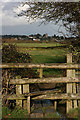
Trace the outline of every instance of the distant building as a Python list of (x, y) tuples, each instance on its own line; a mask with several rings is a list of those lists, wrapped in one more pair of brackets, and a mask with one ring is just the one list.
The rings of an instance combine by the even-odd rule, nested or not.
[(39, 39), (35, 39), (34, 37), (33, 41), (37, 41), (36, 42), (41, 40)]
[(18, 38), (15, 38), (15, 40), (18, 40)]

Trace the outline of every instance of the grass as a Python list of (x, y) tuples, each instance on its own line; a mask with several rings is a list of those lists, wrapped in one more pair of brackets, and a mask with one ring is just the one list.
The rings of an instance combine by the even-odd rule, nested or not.
[(80, 120), (80, 108), (78, 108), (70, 110), (68, 114), (67, 115), (68, 118), (74, 118), (78, 120)]
[(41, 55), (41, 53), (37, 55), (35, 54), (36, 55), (31, 54), (32, 62), (33, 63), (62, 63), (66, 62), (66, 57), (64, 56), (56, 56), (58, 55), (54, 56), (56, 55), (50, 55), (53, 53), (49, 53), (49, 55), (47, 51), (46, 53), (42, 53)]
[[(61, 54), (63, 55), (58, 56), (58, 51), (59, 50), (55, 51), (49, 50), (51, 51), (41, 52), (39, 51), (38, 53), (38, 50), (36, 54), (36, 50), (34, 54), (34, 50), (31, 54), (32, 62), (33, 63), (35, 64), (36, 63), (42, 64), (40, 63), (65, 63), (66, 61), (66, 57), (64, 53)], [(44, 69), (43, 76), (50, 77), (55, 76), (53, 77), (58, 77), (63, 76), (62, 73), (63, 75), (65, 70), (55, 69), (46, 69), (48, 68)], [(54, 54), (52, 53), (55, 52)]]
[[(62, 46), (64, 45), (56, 42), (52, 42), (54, 43), (12, 43), (10, 44), (14, 44), (19, 47), (47, 47), (58, 46)], [(10, 43), (3, 43), (3, 45), (8, 45)]]
[(59, 49), (45, 50), (32, 50), (34, 51), (30, 50), (26, 50), (25, 47), (22, 51), (22, 49), (18, 49), (19, 52), (24, 53), (29, 53), (30, 54), (32, 59), (32, 63), (59, 63), (64, 62), (62, 63), (66, 62), (66, 53), (65, 49)]
[(61, 77), (65, 76), (65, 70), (57, 69), (44, 69), (43, 76), (46, 77)]
[(55, 111), (54, 113), (50, 113), (45, 116), (45, 118), (61, 118)]
[(2, 106), (2, 118), (27, 118), (28, 117), (28, 113), (27, 110), (21, 108), (20, 109), (17, 105), (14, 110), (13, 108), (13, 110), (9, 108), (4, 106), (3, 108)]
[[(58, 46), (62, 44), (59, 43), (17, 43), (15, 44), (19, 47), (17, 47), (18, 52), (23, 53), (29, 53), (31, 57), (32, 61), (30, 62), (35, 64), (36, 63), (42, 64), (40, 63), (65, 63), (66, 61), (66, 49), (64, 48), (61, 49), (57, 48), (52, 49), (48, 50), (44, 49), (45, 50), (27, 50), (26, 48), (27, 46), (30, 47), (28, 46), (33, 47), (31, 46), (38, 47), (44, 47), (48, 46), (46, 47), (53, 46), (58, 45)], [(55, 69), (44, 69), (44, 71), (43, 75), (47, 77), (56, 76), (57, 77), (62, 76), (62, 75), (64, 71), (63, 70)], [(4, 43), (7, 44), (9, 43)]]
[[(32, 47), (30, 46), (36, 47), (34, 46), (39, 47), (47, 47), (45, 46), (49, 47), (50, 46), (63, 45), (59, 43), (16, 43), (17, 46), (16, 45), (18, 52), (25, 53), (29, 53), (31, 55), (32, 59), (32, 63), (53, 63), (60, 62), (60, 64), (62, 60), (62, 62), (66, 62), (64, 61), (65, 57), (64, 59), (66, 52), (64, 48), (62, 49), (58, 49), (56, 48), (48, 50), (44, 49), (45, 50), (27, 50), (26, 47)], [(9, 44), (7, 43), (2, 43), (7, 45)], [(20, 47), (19, 49), (18, 47), (19, 45)]]
[[(26, 51), (31, 55), (32, 61), (32, 63), (35, 63), (33, 64), (37, 63), (41, 64), (42, 63), (66, 63), (66, 58), (64, 49), (53, 49), (55, 50), (51, 50), (39, 51)], [(43, 75), (47, 77), (55, 76), (56, 77), (62, 76), (62, 75), (64, 72), (64, 70), (54, 69), (44, 69)]]

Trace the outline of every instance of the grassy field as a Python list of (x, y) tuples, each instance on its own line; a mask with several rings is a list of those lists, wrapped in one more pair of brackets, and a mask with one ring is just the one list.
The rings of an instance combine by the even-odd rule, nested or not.
[[(41, 63), (66, 63), (66, 49), (65, 48), (59, 49), (56, 48), (48, 50), (44, 49), (45, 50), (27, 50), (25, 46), (23, 49), (21, 45), (21, 48), (17, 48), (19, 52), (24, 53), (29, 53), (31, 57), (32, 60), (31, 63), (35, 63), (33, 64), (38, 63), (40, 64)], [(53, 77), (51, 76), (57, 77), (64, 76), (65, 71), (64, 70), (54, 69), (44, 69), (43, 76), (46, 77)], [(54, 44), (48, 43), (44, 43), (40, 44), (42, 43), (37, 44), (39, 43), (35, 43), (34, 46), (37, 46), (35, 45), (39, 46), (40, 45), (40, 47), (45, 46), (51, 46)], [(33, 43), (29, 43), (31, 47), (32, 44)], [(26, 44), (25, 45), (26, 47)]]
[[(54, 43), (11, 43), (12, 44), (13, 44), (19, 47), (47, 47), (58, 46), (62, 46), (64, 45), (56, 42), (52, 42)], [(10, 44), (10, 43), (3, 43), (3, 45), (7, 45)]]
[[(65, 61), (61, 59), (64, 59), (64, 56), (66, 56), (66, 50), (65, 52), (66, 49), (65, 48), (59, 49), (60, 48), (56, 49), (58, 48), (51, 49), (47, 50), (49, 49), (41, 49), (43, 50), (40, 49), (36, 50), (38, 49), (29, 50), (28, 51), (26, 47), (48, 47), (57, 46), (61, 46), (64, 44), (57, 43), (53, 42), (55, 43), (17, 43), (15, 44), (18, 51), (18, 52), (25, 53), (29, 53), (30, 54), (32, 59), (32, 63), (51, 63), (62, 62), (60, 61), (65, 62)], [(4, 43), (7, 45), (8, 45), (8, 43)]]
[[(48, 49), (44, 49), (40, 50), (42, 49), (38, 50), (40, 49), (36, 50), (38, 49), (32, 50), (27, 50), (26, 47), (44, 47), (57, 46), (61, 46), (64, 44), (57, 43), (53, 42), (55, 43), (17, 43), (15, 44), (18, 51), (18, 52), (23, 53), (29, 53), (31, 57), (32, 60), (31, 63), (40, 63), (38, 64), (43, 63), (65, 63), (66, 61), (66, 48), (59, 49), (59, 48), (50, 49), (46, 50)], [(44, 76), (48, 77), (49, 76), (62, 76), (62, 75), (64, 72), (64, 70), (54, 69), (44, 69)], [(7, 45), (8, 45), (8, 43), (4, 43)]]

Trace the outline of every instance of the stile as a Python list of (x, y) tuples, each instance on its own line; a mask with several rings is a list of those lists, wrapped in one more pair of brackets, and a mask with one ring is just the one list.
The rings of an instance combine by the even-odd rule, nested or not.
[[(75, 69), (78, 68), (78, 64), (72, 64), (72, 53), (68, 53), (70, 54), (67, 54), (67, 63), (65, 64), (19, 64), (19, 62), (17, 66), (17, 64), (11, 64), (13, 65), (8, 64), (8, 66), (3, 65), (3, 68), (11, 67), (18, 68), (16, 67), (23, 68), (38, 68), (37, 71), (38, 73), (39, 71), (39, 78), (35, 79), (25, 79), (27, 78), (21, 79), (21, 76), (16, 76), (16, 80), (12, 79), (14, 80), (9, 81), (9, 79), (7, 79), (7, 70), (6, 72), (7, 88), (8, 91), (8, 84), (16, 84), (16, 95), (18, 96), (14, 96), (13, 94), (13, 98), (10, 94), (9, 99), (14, 100), (12, 99), (16, 99), (16, 105), (19, 105), (21, 107), (27, 108), (28, 112), (29, 115), (30, 113), (30, 96), (35, 96), (35, 93), (36, 95), (36, 97), (32, 98), (33, 100), (38, 99), (49, 99), (54, 100), (54, 108), (56, 111), (57, 107), (57, 100), (60, 99), (65, 99), (67, 100), (66, 104), (66, 106), (67, 104), (66, 109), (67, 114), (71, 108), (72, 109), (73, 105), (74, 107), (75, 108), (80, 107), (80, 95), (76, 93), (79, 93), (80, 91), (78, 82), (79, 83), (80, 81), (75, 76)], [(66, 94), (62, 93), (64, 94), (55, 94), (55, 92), (49, 91), (38, 91), (40, 92), (34, 93), (30, 93), (29, 88), (29, 84), (31, 84), (32, 83), (61, 83), (67, 83), (66, 86)], [(67, 69), (67, 77), (55, 78), (43, 78), (43, 68), (58, 68)], [(80, 69), (80, 64), (79, 67)], [(78, 101), (78, 106), (77, 104)]]

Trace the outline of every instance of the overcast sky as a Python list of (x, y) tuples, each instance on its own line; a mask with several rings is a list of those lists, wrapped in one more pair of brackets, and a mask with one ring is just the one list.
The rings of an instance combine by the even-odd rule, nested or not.
[[(60, 26), (57, 26), (52, 23), (50, 23), (46, 25), (42, 24), (43, 25), (39, 26), (40, 24), (40, 20), (38, 20), (35, 22), (31, 21), (30, 24), (28, 21), (27, 23), (27, 18), (25, 17), (18, 17), (17, 14), (18, 13), (22, 10), (24, 9), (24, 10), (28, 8), (28, 7), (26, 4), (23, 8), (20, 1), (19, 3), (20, 0), (14, 0), (15, 1), (13, 2), (12, 2), (13, 0), (5, 0), (4, 1), (3, 3), (2, 0), (0, 0), (1, 1), (0, 3), (0, 7), (1, 5), (0, 10), (0, 29), (2, 26), (2, 34), (4, 35), (8, 34), (19, 35), (23, 34), (25, 35), (36, 34), (38, 33), (44, 35), (42, 34), (48, 33), (48, 35), (55, 35), (53, 34), (59, 35), (63, 35), (58, 33), (58, 27)], [(65, 29), (63, 28), (60, 29), (65, 32), (66, 35)], [(0, 35), (1, 33), (1, 28), (0, 30)], [(2, 24), (1, 22), (2, 19)], [(26, 0), (22, 0), (24, 1)], [(14, 2), (16, 1), (18, 2)]]

